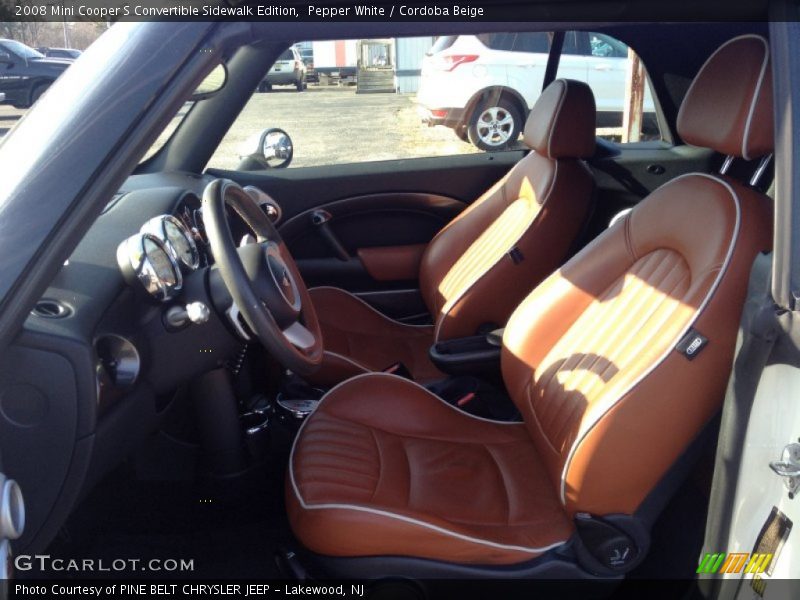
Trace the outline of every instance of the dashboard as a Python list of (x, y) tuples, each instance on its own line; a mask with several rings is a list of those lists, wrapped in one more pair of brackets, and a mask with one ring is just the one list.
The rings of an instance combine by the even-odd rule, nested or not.
[[(106, 206), (29, 315), (22, 331), (0, 364), (0, 435), (10, 452), (4, 452), (4, 468), (18, 480), (26, 495), (28, 525), (15, 551), (41, 550), (50, 541), (70, 510), (103, 475), (131, 454), (159, 429), (160, 422), (185, 387), (200, 374), (229, 365), (244, 346), (239, 318), (224, 306), (226, 290), (216, 269), (203, 225), (200, 197), (212, 178), (183, 172), (132, 176)], [(235, 240), (241, 240), (250, 230), (236, 215), (229, 215), (229, 225)], [(190, 305), (207, 307), (197, 318), (179, 319)], [(276, 209), (261, 203), (268, 214)]]

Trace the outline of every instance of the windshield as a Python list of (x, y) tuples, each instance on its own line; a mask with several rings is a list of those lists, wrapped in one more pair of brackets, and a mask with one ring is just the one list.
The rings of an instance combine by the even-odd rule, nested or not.
[(10, 40), (2, 42), (2, 46), (9, 51), (22, 58), (26, 59), (39, 58), (43, 58), (44, 55), (32, 48), (22, 43), (13, 40)]

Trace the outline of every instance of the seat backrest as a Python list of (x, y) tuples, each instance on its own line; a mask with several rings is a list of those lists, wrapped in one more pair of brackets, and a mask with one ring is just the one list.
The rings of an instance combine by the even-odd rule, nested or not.
[(585, 221), (590, 208), (593, 191), (593, 178), (581, 159), (593, 155), (595, 143), (595, 102), (590, 88), (582, 82), (559, 79), (546, 88), (534, 106), (526, 122), (522, 141), (532, 150), (499, 181), (442, 230), (427, 247), (421, 263), (420, 282), (424, 299), (435, 321), (437, 340), (473, 335), (481, 325), (488, 323), (502, 325), (524, 296), (562, 263)]
[[(771, 248), (772, 212), (769, 198), (725, 176), (688, 174), (664, 184), (545, 281), (515, 310), (504, 333), (503, 376), (569, 513), (632, 514), (719, 409), (728, 380), (750, 269), (756, 254)], [(743, 36), (726, 43), (704, 65), (685, 98), (677, 125), (684, 140), (738, 156), (758, 156), (772, 151), (772, 90), (767, 42), (757, 36)]]

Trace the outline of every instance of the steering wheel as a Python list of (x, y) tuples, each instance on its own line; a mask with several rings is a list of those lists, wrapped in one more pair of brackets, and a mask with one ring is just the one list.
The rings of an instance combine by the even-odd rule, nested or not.
[[(248, 325), (264, 346), (283, 366), (300, 375), (313, 373), (322, 361), (323, 349), (320, 326), (305, 284), (293, 259), (275, 227), (253, 198), (236, 183), (225, 179), (217, 179), (206, 187), (202, 200), (202, 213), (207, 236), (221, 276), (235, 304)], [(237, 247), (229, 226), (226, 205), (234, 210), (252, 230), (256, 237), (256, 242)]]

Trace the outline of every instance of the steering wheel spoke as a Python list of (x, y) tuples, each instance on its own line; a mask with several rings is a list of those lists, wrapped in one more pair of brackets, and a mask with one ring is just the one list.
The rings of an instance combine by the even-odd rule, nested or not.
[[(209, 183), (203, 195), (203, 212), (206, 230), (219, 273), (230, 295), (231, 306), (236, 306), (254, 333), (269, 352), (285, 367), (301, 375), (312, 373), (321, 362), (323, 353), (321, 331), (307, 290), (296, 264), (271, 221), (252, 197), (233, 181), (219, 179)], [(228, 207), (248, 224), (254, 234), (244, 245), (237, 244), (233, 238), (228, 222)]]
[(316, 345), (317, 341), (313, 333), (300, 322), (295, 322), (283, 330), (283, 334), (289, 343), (290, 343), (296, 348), (306, 353), (311, 352)]

